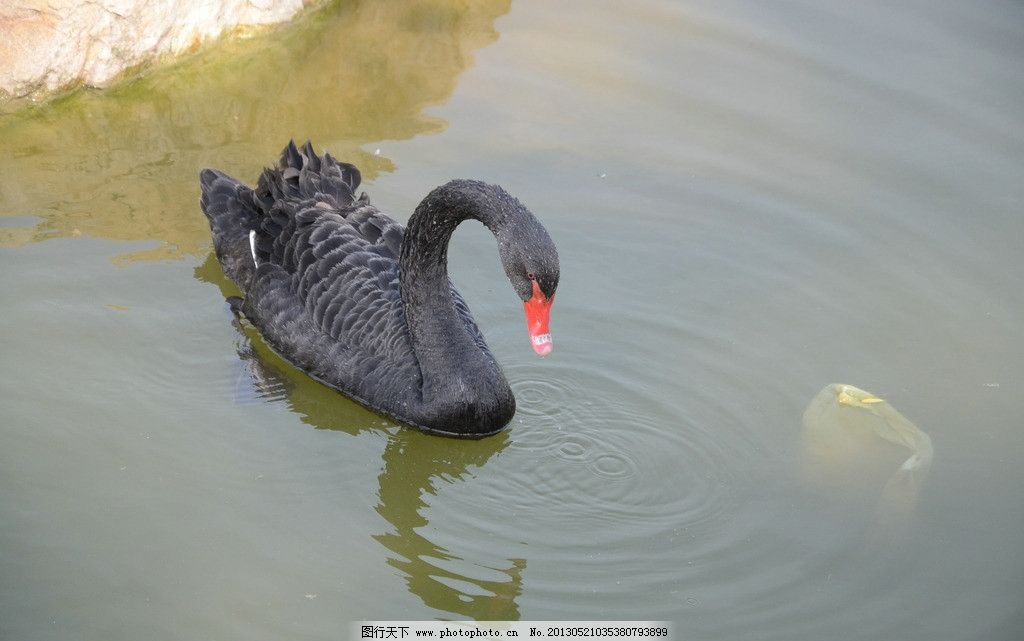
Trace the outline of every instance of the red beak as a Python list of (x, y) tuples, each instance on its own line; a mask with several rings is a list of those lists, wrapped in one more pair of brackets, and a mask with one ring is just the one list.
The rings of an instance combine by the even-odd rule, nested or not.
[(541, 291), (538, 283), (533, 281), (533, 297), (524, 303), (527, 324), (531, 345), (536, 353), (541, 356), (546, 356), (552, 352), (553, 345), (549, 329), (549, 318), (550, 308), (553, 302), (553, 298), (547, 298)]

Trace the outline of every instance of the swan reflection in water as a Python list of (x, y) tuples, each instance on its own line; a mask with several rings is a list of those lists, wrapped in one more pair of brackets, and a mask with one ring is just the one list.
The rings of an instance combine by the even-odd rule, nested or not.
[[(408, 589), (429, 607), (476, 620), (517, 620), (520, 616), (516, 599), (522, 591), (522, 574), (527, 562), (522, 558), (496, 559), (483, 564), (470, 562), (458, 551), (434, 543), (420, 532), (431, 523), (423, 513), (429, 506), (423, 497), (436, 494), (443, 486), (470, 480), (474, 468), (479, 468), (508, 445), (507, 431), (482, 440), (455, 440), (424, 434), (412, 428), (388, 429), (389, 422), (320, 384), (307, 384), (309, 379), (271, 351), (263, 342), (256, 330), (229, 311), (236, 334), (236, 349), (241, 363), (235, 381), (236, 402), (245, 403), (273, 401), (286, 402), (307, 425), (355, 434), (364, 429), (388, 430), (379, 482), (377, 512), (393, 527), (388, 531), (370, 535), (388, 550), (387, 563), (403, 573)], [(227, 301), (239, 292), (224, 276), (213, 253), (195, 272), (197, 279), (217, 285)]]
[(883, 536), (899, 532), (912, 518), (920, 491), (932, 464), (933, 450), (930, 437), (884, 400), (852, 385), (832, 384), (822, 389), (807, 406), (802, 418), (801, 455), (803, 479), (814, 487), (832, 493), (863, 497), (874, 503), (875, 533)]

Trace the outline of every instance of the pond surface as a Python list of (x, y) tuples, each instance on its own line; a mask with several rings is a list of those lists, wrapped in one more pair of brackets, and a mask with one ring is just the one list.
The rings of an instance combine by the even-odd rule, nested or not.
[[(666, 2), (424, 2), (343, 2), (270, 35), (218, 45), (175, 66), (106, 91), (87, 91), (0, 121), (0, 342), (0, 639), (340, 639), (360, 619), (661, 619), (675, 621), (676, 639), (1018, 639), (1024, 637), (1024, 416), (1019, 393), (1024, 381), (1024, 7), (1016, 3)], [(373, 202), (403, 222), (429, 189), (455, 176), (504, 184), (544, 221), (561, 253), (562, 278), (552, 320), (556, 351), (536, 359), (487, 230), (467, 223), (452, 241), (452, 274), (517, 392), (520, 409), (507, 432), (469, 443), (428, 436), (389, 422), (315, 383), (273, 355), (252, 328), (237, 323), (223, 300), (235, 292), (220, 273), (198, 203), (197, 170), (212, 165), (251, 183), (291, 137), (358, 164)]]

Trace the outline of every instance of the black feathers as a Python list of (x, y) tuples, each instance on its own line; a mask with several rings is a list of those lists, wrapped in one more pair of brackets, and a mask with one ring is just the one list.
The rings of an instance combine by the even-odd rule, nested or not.
[(482, 216), (436, 209), (436, 237), (418, 233), (416, 247), (404, 248), (405, 228), (372, 206), (365, 194), (355, 198), (361, 177), (355, 166), (337, 161), (328, 154), (319, 157), (308, 142), (300, 148), (291, 143), (283, 150), (278, 167), (264, 170), (254, 190), (213, 169), (201, 171), (201, 206), (209, 219), (217, 255), (226, 273), (246, 294), (241, 310), (276, 351), (311, 376), (390, 416), (428, 430), (462, 436), (479, 436), (497, 431), (509, 421), (515, 409), (512, 394), (463, 300), (448, 280), (444, 257), (450, 231), (464, 218)]

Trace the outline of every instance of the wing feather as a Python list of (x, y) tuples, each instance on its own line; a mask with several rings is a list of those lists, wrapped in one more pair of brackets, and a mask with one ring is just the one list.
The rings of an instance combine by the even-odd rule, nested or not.
[[(277, 266), (292, 279), (288, 293), (297, 301), (307, 321), (346, 350), (381, 361), (415, 362), (402, 308), (398, 286), (398, 259), (404, 228), (370, 204), (364, 193), (358, 200), (353, 195), (361, 180), (356, 167), (338, 162), (328, 154), (317, 156), (308, 142), (300, 148), (291, 143), (283, 151), (278, 168), (264, 170), (253, 198), (258, 214), (255, 244), (258, 262)], [(267, 311), (277, 313), (272, 305)]]
[[(421, 378), (399, 291), (399, 258), (405, 228), (372, 205), (366, 195), (354, 196), (361, 179), (356, 167), (338, 162), (328, 154), (317, 156), (308, 142), (300, 148), (291, 143), (283, 150), (278, 167), (265, 170), (250, 198), (256, 214), (254, 246), (258, 264), (246, 297), (244, 312), (253, 317), (270, 343), (289, 355), (295, 364), (322, 380), (335, 382), (344, 391), (380, 408), (396, 400), (375, 398), (386, 390), (400, 389), (401, 394), (419, 395)], [(484, 338), (473, 320), (465, 301), (451, 286), (457, 312), (476, 344), (489, 355)]]

